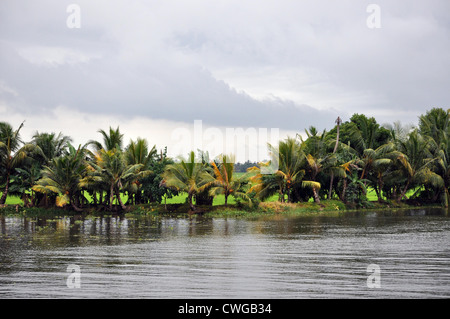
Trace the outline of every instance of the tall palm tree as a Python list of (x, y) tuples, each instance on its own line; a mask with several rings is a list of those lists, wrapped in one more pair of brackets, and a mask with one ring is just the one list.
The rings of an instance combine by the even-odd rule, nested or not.
[(151, 150), (146, 139), (139, 138), (135, 141), (131, 140), (125, 151), (124, 155), (126, 160), (128, 164), (143, 164), (147, 168), (151, 160), (158, 156), (156, 146), (153, 146)]
[(433, 108), (424, 115), (419, 116), (419, 130), (421, 134), (429, 136), (434, 140), (437, 145), (440, 145), (443, 140), (444, 140), (446, 135), (450, 135), (450, 109), (446, 111), (441, 108)]
[(319, 192), (321, 186), (320, 182), (317, 182), (317, 175), (322, 171), (324, 159), (315, 157), (309, 153), (306, 157), (306, 171), (308, 175), (309, 180), (302, 182), (302, 186), (311, 188), (313, 192), (314, 200), (316, 203), (320, 203)]
[(435, 157), (436, 159), (433, 171), (438, 175), (439, 175), (442, 181), (441, 184), (443, 185), (442, 189), (443, 193), (443, 202), (445, 207), (449, 207), (450, 201), (450, 135), (446, 135), (442, 138), (440, 146), (436, 151)]
[[(129, 144), (126, 148), (124, 154), (127, 165), (131, 165), (142, 164), (144, 170), (149, 170), (152, 163), (156, 158), (158, 156), (156, 146), (154, 146), (150, 150), (146, 139), (139, 138), (135, 141), (131, 140)], [(129, 195), (128, 201), (136, 203), (141, 201), (142, 189), (142, 178), (133, 181), (129, 183), (127, 191)]]
[(443, 188), (442, 181), (439, 175), (432, 171), (431, 167), (436, 160), (430, 150), (430, 146), (433, 141), (430, 137), (421, 135), (417, 130), (410, 133), (407, 141), (403, 142), (398, 142), (398, 151), (400, 152), (397, 158), (398, 162), (399, 162), (401, 171), (406, 180), (405, 184), (397, 200), (398, 201), (405, 197), (406, 193), (412, 185), (419, 184), (428, 183), (437, 188)]
[(36, 132), (33, 136), (33, 138), (31, 143), (39, 147), (44, 155), (45, 164), (48, 164), (53, 158), (63, 156), (67, 151), (68, 145), (73, 141), (71, 137), (65, 136), (61, 133), (57, 135), (54, 133), (42, 133)]
[(109, 151), (116, 149), (122, 150), (123, 148), (123, 136), (124, 136), (120, 131), (119, 127), (117, 127), (114, 131), (114, 129), (110, 127), (108, 132), (105, 131), (101, 129), (98, 132), (102, 135), (103, 139), (103, 144), (97, 141), (93, 140), (89, 141), (89, 143), (87, 144), (93, 145), (94, 149), (98, 152), (102, 149)]
[(60, 207), (71, 205), (76, 211), (81, 211), (79, 205), (81, 194), (80, 182), (86, 173), (86, 156), (87, 152), (86, 148), (80, 146), (77, 150), (70, 143), (68, 146), (68, 154), (64, 156), (53, 158), (50, 165), (44, 167), (42, 173), (43, 177), (35, 183), (32, 189), (37, 192), (48, 194), (52, 193), (57, 195), (56, 201), (56, 205)]
[[(342, 123), (342, 121), (340, 117), (339, 116), (336, 120), (336, 138), (335, 145), (333, 150), (333, 154), (336, 154), (339, 144), (340, 134), (340, 126)], [(333, 184), (334, 180), (334, 173), (335, 172), (331, 171), (330, 182), (328, 197), (328, 199), (331, 199), (332, 195)]]
[(95, 162), (93, 161), (89, 162), (88, 167), (89, 175), (80, 182), (80, 186), (85, 187), (89, 187), (93, 183), (107, 186), (109, 197), (109, 208), (111, 211), (114, 200), (114, 195), (117, 199), (122, 209), (126, 211), (127, 207), (123, 202), (121, 196), (121, 192), (126, 189), (129, 184), (137, 179), (147, 176), (150, 172), (144, 169), (144, 164), (132, 164), (128, 165), (122, 152), (118, 149), (113, 149), (108, 151), (104, 149), (101, 150), (97, 153)]
[(189, 153), (187, 160), (182, 157), (178, 163), (168, 165), (164, 171), (162, 184), (168, 188), (172, 188), (178, 191), (185, 192), (188, 196), (187, 201), (192, 211), (197, 210), (193, 202), (193, 196), (200, 192), (207, 187), (209, 183), (213, 181), (213, 177), (206, 169), (205, 165), (196, 160), (194, 151)]
[(280, 141), (277, 148), (276, 148), (269, 144), (270, 153), (278, 160), (279, 168), (275, 175), (277, 176), (280, 183), (280, 194), (282, 194), (282, 202), (286, 194), (288, 198), (288, 202), (292, 202), (292, 191), (302, 180), (305, 174), (303, 167), (305, 160), (305, 155), (301, 147), (301, 144), (296, 139), (288, 138), (284, 141)]
[(231, 195), (237, 198), (241, 198), (245, 199), (249, 201), (250, 199), (246, 193), (243, 188), (247, 183), (248, 178), (244, 175), (237, 179), (234, 174), (234, 164), (235, 164), (233, 156), (222, 155), (218, 158), (220, 158), (220, 163), (210, 162), (213, 168), (215, 179), (208, 184), (212, 186), (209, 192), (211, 195), (215, 195), (222, 194), (225, 196), (225, 207), (228, 203), (228, 197)]
[(350, 122), (344, 123), (341, 128), (342, 130), (343, 143), (350, 143), (352, 148), (358, 153), (359, 157), (362, 157), (365, 149), (376, 149), (380, 146), (388, 142), (391, 134), (389, 130), (379, 125), (374, 118), (367, 118), (365, 115), (355, 114), (351, 117)]
[[(279, 142), (277, 147), (268, 144), (269, 151), (271, 158), (270, 162), (258, 164), (261, 167), (254, 167), (247, 170), (254, 174), (250, 179), (253, 185), (248, 192), (255, 192), (259, 199), (265, 199), (277, 193), (281, 202), (285, 202), (287, 196), (288, 202), (292, 202), (294, 189), (302, 186), (302, 180), (305, 174), (304, 165), (306, 158), (299, 141), (295, 138), (288, 137), (287, 139)], [(272, 162), (278, 162), (278, 170), (273, 174), (262, 174), (262, 169), (266, 166), (270, 166)]]
[(0, 205), (4, 205), (8, 195), (9, 187), (11, 180), (11, 175), (14, 174), (16, 168), (20, 168), (20, 167), (31, 153), (41, 151), (34, 144), (28, 144), (22, 145), (23, 142), (20, 136), (20, 131), (25, 123), (22, 123), (17, 130), (14, 130), (10, 124), (5, 122), (0, 122), (0, 169), (3, 173), (3, 179), (2, 183), (4, 184), (3, 193), (0, 199)]

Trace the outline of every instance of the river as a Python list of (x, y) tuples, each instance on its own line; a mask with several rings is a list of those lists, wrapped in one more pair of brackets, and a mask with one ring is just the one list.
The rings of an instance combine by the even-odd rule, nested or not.
[(301, 299), (308, 298), (450, 298), (450, 219), (447, 209), (420, 209), (391, 212), (348, 212), (333, 216), (296, 216), (278, 215), (250, 219), (234, 218), (180, 218), (134, 217), (64, 217), (48, 219), (14, 216), (0, 216), (0, 298), (164, 298), (171, 299), (186, 298)]

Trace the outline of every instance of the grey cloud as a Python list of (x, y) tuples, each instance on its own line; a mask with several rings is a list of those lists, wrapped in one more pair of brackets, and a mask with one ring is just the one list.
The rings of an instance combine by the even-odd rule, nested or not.
[(19, 97), (9, 96), (10, 104), (17, 106), (17, 111), (42, 112), (62, 105), (89, 113), (120, 115), (127, 118), (143, 116), (155, 119), (168, 119), (176, 121), (192, 122), (198, 118), (211, 125), (225, 126), (264, 127), (274, 127), (286, 129), (299, 129), (308, 125), (322, 126), (322, 121), (328, 117), (331, 124), (337, 115), (318, 111), (308, 106), (295, 104), (288, 101), (258, 101), (243, 93), (235, 90), (222, 81), (215, 80), (210, 73), (197, 67), (180, 68), (168, 65), (157, 68), (153, 66), (139, 68), (135, 66), (128, 67), (113, 60), (96, 60), (75, 65), (41, 66), (30, 63), (21, 57), (10, 48), (3, 44), (0, 56), (0, 67), (3, 71), (2, 78), (18, 92)]
[[(370, 30), (365, 25), (367, 4), (353, 0), (336, 2), (322, 1), (229, 1), (220, 4), (199, 0), (173, 3), (169, 1), (143, 2), (78, 1), (83, 11), (81, 30), (70, 30), (65, 25), (67, 2), (46, 0), (25, 5), (23, 1), (4, 0), (0, 5), (0, 84), (13, 90), (0, 89), (0, 97), (19, 112), (42, 113), (62, 105), (87, 113), (120, 115), (125, 118), (144, 117), (189, 122), (200, 119), (211, 125), (258, 127), (275, 127), (291, 130), (302, 130), (311, 125), (331, 128), (337, 115), (344, 118), (353, 112), (378, 114), (381, 122), (399, 120), (392, 114), (410, 115), (406, 122), (433, 106), (445, 107), (448, 99), (450, 57), (447, 53), (450, 46), (449, 18), (441, 12), (449, 9), (448, 1), (378, 1), (382, 9), (382, 29)], [(247, 77), (247, 83), (263, 68), (275, 70), (277, 74), (262, 73), (266, 78), (258, 89), (270, 96), (272, 90), (313, 96), (309, 101), (291, 100), (281, 94), (269, 99), (254, 99), (250, 88), (234, 85), (233, 76)], [(51, 64), (30, 62), (30, 58), (40, 59), (37, 53), (40, 47), (52, 50), (63, 62)], [(216, 75), (224, 73), (231, 74), (229, 80)], [(278, 76), (285, 78), (278, 83), (272, 80)], [(28, 52), (28, 61), (23, 55)]]

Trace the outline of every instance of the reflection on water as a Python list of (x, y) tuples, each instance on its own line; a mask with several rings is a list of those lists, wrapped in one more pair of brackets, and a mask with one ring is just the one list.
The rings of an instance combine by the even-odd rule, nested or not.
[[(450, 219), (446, 210), (427, 210), (394, 212), (353, 212), (331, 217), (323, 216), (298, 217), (279, 215), (252, 220), (215, 218), (97, 217), (69, 217), (50, 219), (0, 216), (0, 298), (267, 298), (431, 298), (450, 297)], [(368, 264), (378, 264), (381, 270), (381, 289), (367, 288)], [(69, 289), (66, 283), (68, 276), (67, 267), (73, 264), (80, 266), (81, 288)]]

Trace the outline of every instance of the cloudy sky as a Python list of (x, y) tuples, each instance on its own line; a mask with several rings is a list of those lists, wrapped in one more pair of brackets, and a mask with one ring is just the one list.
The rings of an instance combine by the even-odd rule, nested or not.
[[(24, 119), (23, 139), (30, 139), (33, 132), (60, 132), (73, 137), (77, 145), (99, 137), (97, 130), (120, 126), (127, 140), (141, 136), (160, 148), (168, 145), (170, 154), (174, 133), (180, 128), (192, 129), (195, 120), (201, 120), (204, 127), (229, 128), (278, 128), (283, 136), (302, 132), (312, 124), (320, 130), (332, 128), (338, 115), (346, 121), (354, 112), (376, 117), (378, 123), (417, 123), (417, 117), (433, 107), (449, 108), (450, 86), (450, 2), (446, 0), (398, 0), (394, 1), (330, 0), (154, 0), (150, 1), (124, 0), (0, 0), (0, 121), (6, 121), (17, 127)], [(380, 14), (367, 8), (375, 3)], [(81, 11), (71, 11), (73, 3)], [(375, 23), (379, 28), (369, 28)]]

